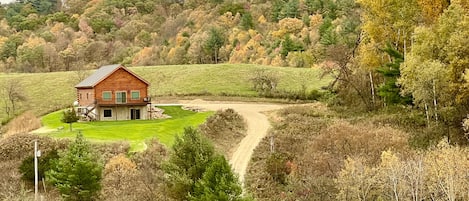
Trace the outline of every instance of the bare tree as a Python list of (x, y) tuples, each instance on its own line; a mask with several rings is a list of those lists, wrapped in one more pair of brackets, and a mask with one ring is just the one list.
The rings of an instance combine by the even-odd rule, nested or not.
[(25, 97), (23, 87), (20, 80), (14, 79), (8, 79), (1, 84), (0, 89), (1, 98), (3, 103), (3, 107), (4, 111), (8, 119), (12, 116), (16, 115), (20, 107), (21, 102), (23, 102), (27, 100), (26, 95)]

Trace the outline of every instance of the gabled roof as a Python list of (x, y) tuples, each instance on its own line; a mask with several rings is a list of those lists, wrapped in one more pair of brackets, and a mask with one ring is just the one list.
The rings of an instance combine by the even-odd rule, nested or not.
[(112, 64), (114, 65), (110, 65), (102, 66), (91, 75), (85, 79), (75, 86), (75, 88), (92, 88), (105, 79), (110, 75), (116, 71), (121, 68), (123, 69), (137, 78), (148, 85), (150, 84), (145, 80), (136, 74), (126, 68), (122, 65), (120, 64)]

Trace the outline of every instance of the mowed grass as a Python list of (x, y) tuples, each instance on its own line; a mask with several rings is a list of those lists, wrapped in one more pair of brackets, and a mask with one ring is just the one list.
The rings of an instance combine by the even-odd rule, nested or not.
[[(276, 67), (244, 64), (222, 64), (212, 65), (208, 64), (206, 65), (181, 65), (161, 66), (129, 67), (129, 69), (135, 72), (150, 82), (151, 84), (149, 91), (152, 96), (185, 95), (203, 94), (208, 95), (225, 95), (245, 97), (253, 97), (258, 96), (256, 92), (252, 90), (252, 85), (250, 81), (256, 71), (263, 69), (270, 73), (275, 74), (279, 79), (278, 89), (283, 90), (300, 90), (303, 84), (308, 90), (317, 89), (328, 84), (331, 78), (319, 79), (321, 73), (321, 69)], [(27, 100), (21, 104), (21, 110), (30, 110), (37, 115), (44, 115), (50, 112), (55, 111), (71, 105), (76, 98), (76, 92), (74, 87), (80, 80), (77, 72), (68, 72), (36, 73), (20, 73), (0, 74), (0, 84), (3, 84), (9, 80), (20, 86)], [(0, 112), (0, 119), (5, 120), (6, 116), (4, 112)], [(3, 108), (3, 101), (0, 101), (0, 108)], [(88, 72), (90, 75), (94, 70)]]
[[(60, 120), (63, 114), (62, 110), (51, 113), (42, 118), (42, 122), (45, 127), (52, 130), (45, 135), (60, 138), (74, 138), (77, 132), (81, 131), (86, 138), (92, 141), (97, 142), (129, 141), (131, 147), (131, 151), (138, 151), (146, 149), (144, 141), (155, 137), (163, 144), (170, 146), (173, 144), (176, 135), (182, 134), (185, 127), (191, 126), (195, 127), (203, 123), (213, 112), (202, 112), (198, 113), (192, 111), (182, 110), (180, 106), (161, 106), (160, 108), (164, 109), (166, 114), (167, 114), (173, 117), (169, 119), (153, 120), (112, 121), (90, 122), (77, 122), (72, 125), (73, 131), (70, 133), (69, 125), (61, 122)], [(64, 128), (60, 130), (56, 128)]]

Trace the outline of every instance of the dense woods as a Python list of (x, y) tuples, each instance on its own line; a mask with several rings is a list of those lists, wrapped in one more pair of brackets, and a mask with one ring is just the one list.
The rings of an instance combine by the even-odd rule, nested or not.
[(58, 1), (54, 0), (24, 0), (2, 6), (0, 13), (1, 24), (0, 52), (1, 70), (5, 72), (42, 72), (87, 69), (110, 63), (122, 63), (128, 65), (191, 64), (208, 63), (248, 63), (279, 66), (310, 67), (322, 61), (327, 47), (333, 45), (350, 47), (356, 44), (359, 34), (360, 17), (358, 11), (358, 7), (353, 0), (339, 1), (326, 0), (288, 1), (281, 0), (271, 1), (225, 1), (201, 0), (179, 1), (175, 0), (157, 1), (144, 0), (134, 1), (95, 0), (91, 1), (81, 0)]

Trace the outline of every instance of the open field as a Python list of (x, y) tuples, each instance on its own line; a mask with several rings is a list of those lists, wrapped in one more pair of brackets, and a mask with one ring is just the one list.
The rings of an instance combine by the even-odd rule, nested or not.
[[(257, 93), (251, 89), (252, 86), (249, 80), (258, 70), (263, 69), (276, 75), (279, 79), (278, 90), (300, 90), (304, 84), (308, 90), (317, 89), (328, 84), (329, 79), (319, 79), (320, 69), (300, 68), (290, 68), (265, 66), (242, 64), (219, 64), (217, 65), (185, 65), (163, 66), (141, 67), (131, 67), (131, 69), (151, 83), (150, 93), (154, 96), (197, 95), (203, 95), (251, 97), (256, 97)], [(22, 103), (21, 110), (30, 110), (37, 115), (43, 115), (71, 105), (75, 99), (75, 90), (74, 85), (80, 81), (78, 72), (54, 72), (52, 73), (18, 74), (0, 74), (0, 84), (4, 84), (9, 81), (21, 87), (27, 100)], [(0, 119), (6, 119), (4, 112), (0, 112)], [(3, 110), (3, 101), (0, 101), (0, 111)], [(158, 97), (152, 100), (157, 101)]]
[[(171, 146), (177, 134), (182, 134), (184, 127), (191, 126), (195, 127), (203, 123), (207, 117), (214, 113), (212, 112), (203, 112), (199, 113), (185, 110), (182, 110), (180, 106), (166, 106), (161, 108), (165, 110), (165, 113), (173, 117), (169, 119), (151, 120), (145, 120), (98, 122), (77, 122), (72, 125), (73, 131), (70, 133), (69, 124), (63, 123), (60, 120), (62, 116), (62, 110), (51, 113), (43, 117), (42, 120), (44, 127), (50, 131), (45, 134), (53, 137), (64, 138), (74, 138), (77, 131), (81, 131), (86, 138), (94, 142), (107, 141), (127, 141), (130, 143), (132, 151), (137, 151), (145, 149), (145, 140), (157, 137), (159, 142), (168, 146)], [(58, 128), (64, 128), (59, 130)]]

